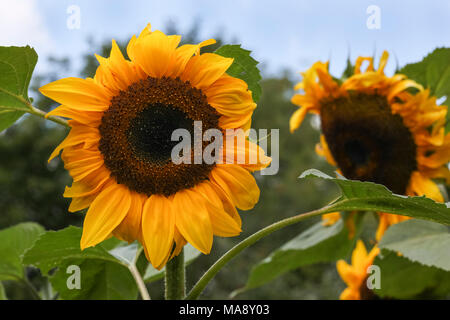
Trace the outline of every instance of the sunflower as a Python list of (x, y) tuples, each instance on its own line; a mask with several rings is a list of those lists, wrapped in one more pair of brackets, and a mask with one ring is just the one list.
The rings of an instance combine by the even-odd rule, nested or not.
[[(388, 59), (388, 54), (385, 50), (381, 57), (378, 69), (374, 71), (374, 62), (372, 57), (359, 57), (356, 61), (353, 75), (342, 81), (334, 79), (328, 71), (328, 63), (317, 62), (303, 74), (303, 80), (295, 86), (296, 90), (303, 89), (303, 94), (295, 94), (291, 99), (292, 103), (299, 106), (290, 119), (290, 131), (295, 131), (301, 124), (307, 113), (320, 115), (322, 133), (315, 152), (327, 159), (330, 164), (337, 167), (339, 172), (347, 178), (383, 184), (396, 194), (416, 196), (424, 195), (437, 201), (444, 201), (443, 197), (437, 185), (432, 179), (443, 178), (448, 182), (450, 178), (450, 172), (446, 165), (450, 159), (450, 134), (445, 134), (447, 107), (436, 103), (436, 97), (430, 96), (430, 91), (400, 73), (389, 77), (384, 74), (384, 68)], [(409, 218), (379, 212), (380, 221), (376, 236), (379, 240), (388, 226)], [(326, 224), (332, 224), (340, 217), (337, 213), (323, 216)], [(361, 71), (362, 62), (368, 62), (367, 70)]]
[[(147, 258), (155, 268), (161, 269), (169, 259), (179, 254), (187, 241), (204, 254), (210, 253), (214, 236), (231, 237), (241, 233), (241, 220), (236, 208), (248, 211), (258, 202), (259, 189), (251, 172), (267, 167), (270, 160), (258, 146), (247, 139), (243, 148), (223, 143), (218, 155), (224, 160), (216, 163), (196, 162), (175, 164), (171, 159), (171, 151), (178, 142), (170, 140), (174, 129), (181, 128), (196, 136), (194, 124), (201, 120), (201, 130), (215, 129), (226, 134), (232, 129), (248, 129), (256, 106), (246, 83), (225, 73), (234, 60), (211, 53), (199, 54), (202, 47), (216, 43), (211, 39), (198, 44), (180, 45), (181, 35), (166, 35), (160, 31), (152, 32), (149, 24), (137, 37), (133, 35), (126, 48), (129, 59), (125, 58), (114, 39), (109, 58), (98, 57), (99, 66), (93, 79), (66, 78), (48, 84), (40, 88), (41, 93), (61, 104), (49, 114), (68, 118), (71, 129), (64, 141), (53, 151), (49, 161), (61, 153), (61, 158), (74, 181), (65, 191), (63, 196), (72, 198), (69, 211), (74, 212), (88, 208), (84, 221), (80, 249), (93, 246), (112, 236), (130, 242), (137, 240), (143, 245)], [(235, 164), (230, 158), (258, 154), (256, 162)], [(200, 135), (200, 151), (204, 151), (207, 146)], [(192, 158), (197, 157), (199, 149), (192, 148)]]
[(374, 246), (368, 254), (364, 243), (360, 240), (358, 240), (355, 248), (352, 253), (351, 262), (350, 266), (345, 260), (339, 260), (337, 263), (337, 270), (343, 281), (347, 284), (347, 288), (341, 293), (340, 298), (342, 300), (367, 300), (373, 298), (373, 292), (371, 292), (367, 286), (366, 281), (368, 276), (367, 269), (373, 262), (375, 258), (379, 253), (380, 251), (378, 247)]

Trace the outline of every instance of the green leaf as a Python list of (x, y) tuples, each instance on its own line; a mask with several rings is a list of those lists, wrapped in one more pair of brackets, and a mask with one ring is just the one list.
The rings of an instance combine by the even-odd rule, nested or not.
[[(132, 248), (111, 249), (113, 244), (118, 244), (123, 247), (123, 242), (119, 242), (115, 239), (108, 240), (94, 247), (80, 251), (81, 228), (71, 227), (58, 231), (50, 231), (43, 234), (33, 247), (24, 254), (24, 263), (40, 268), (43, 274), (48, 274), (50, 282), (63, 299), (137, 299), (137, 288), (134, 280), (125, 262)], [(81, 273), (81, 289), (69, 289), (67, 285), (68, 278), (72, 275), (67, 273), (67, 268), (72, 265), (79, 266)], [(51, 273), (54, 268), (58, 268), (52, 276)], [(113, 253), (107, 252), (112, 249)], [(122, 256), (119, 261), (118, 256)]]
[(379, 244), (379, 247), (385, 249), (396, 252), (400, 252), (404, 257), (427, 266), (433, 266), (450, 272), (450, 232), (448, 227), (432, 222), (416, 220), (409, 220), (391, 226), (385, 233)]
[(415, 218), (432, 221), (448, 225), (450, 225), (450, 209), (445, 203), (438, 203), (424, 196), (420, 197), (412, 197), (394, 194), (384, 186), (370, 182), (364, 182), (353, 180), (348, 180), (342, 177), (337, 178), (333, 178), (316, 169), (310, 169), (301, 174), (300, 178), (319, 178), (329, 180), (335, 183), (341, 189), (341, 197), (328, 206), (329, 212), (334, 211), (369, 211), (384, 212), (401, 215), (408, 216)]
[[(233, 296), (246, 290), (261, 286), (289, 271), (303, 266), (320, 262), (329, 262), (348, 257), (354, 245), (357, 237), (349, 237), (348, 229), (344, 227), (343, 219), (340, 220), (331, 226), (324, 226), (321, 221), (317, 223), (294, 238), (275, 251), (262, 261), (253, 267), (251, 271), (250, 276), (245, 287), (234, 292)], [(357, 234), (361, 223), (357, 223)]]
[(430, 94), (435, 96), (438, 98), (445, 96), (449, 99), (450, 97), (450, 48), (438, 48), (426, 56), (422, 61), (407, 65), (400, 69), (399, 73), (406, 75), (408, 78), (412, 79), (430, 90)]
[(434, 267), (429, 267), (413, 262), (406, 258), (399, 256), (395, 253), (390, 251), (382, 250), (382, 252), (374, 261), (374, 265), (379, 266), (381, 273), (381, 281), (380, 289), (373, 289), (378, 296), (385, 298), (408, 299), (417, 298), (440, 298), (450, 292), (450, 273)]
[(258, 62), (250, 56), (251, 51), (241, 48), (241, 45), (224, 45), (216, 50), (215, 53), (224, 57), (232, 58), (234, 59), (233, 63), (227, 71), (229, 75), (240, 79), (246, 82), (249, 89), (252, 91), (253, 101), (258, 102), (262, 92), (259, 82), (262, 78), (260, 74), (260, 71), (257, 66), (259, 62)]
[[(437, 97), (437, 98), (446, 97), (442, 104), (448, 106), (450, 99), (450, 48), (438, 48), (426, 56), (422, 61), (404, 66), (398, 73), (404, 74), (409, 78), (417, 82), (430, 90), (430, 94)], [(447, 121), (446, 132), (450, 131), (449, 118), (450, 120), (450, 112), (447, 115)]]
[[(155, 269), (151, 264), (150, 265), (149, 263), (144, 276), (144, 281), (147, 283), (153, 282), (158, 280), (164, 277), (165, 269), (165, 267), (160, 270)], [(185, 265), (187, 266), (192, 263), (195, 259), (201, 255), (201, 253), (196, 249), (189, 244), (188, 244), (184, 247)]]
[(347, 58), (347, 62), (346, 67), (342, 74), (341, 79), (345, 79), (344, 80), (351, 77), (354, 73), (354, 70), (355, 66), (351, 63), (350, 56)]
[(33, 246), (33, 245), (38, 238), (44, 231), (43, 227), (35, 223), (27, 222), (29, 223), (22, 223), (17, 225), (0, 231), (0, 280), (20, 280), (25, 278), (23, 265), (22, 264), (22, 256), (27, 249)]
[(27, 46), (25, 47), (0, 47), (0, 132), (7, 128), (20, 118), (29, 107), (28, 88), (33, 71), (37, 62), (38, 56), (33, 48)]
[[(54, 275), (50, 277), (53, 288), (57, 291), (62, 299), (69, 300), (136, 300), (138, 296), (138, 292), (135, 281), (126, 267), (120, 264), (108, 262), (100, 259), (69, 259), (63, 261)], [(81, 282), (80, 289), (68, 289), (67, 282), (70, 276), (67, 272), (67, 268), (72, 265), (79, 266), (81, 273)]]

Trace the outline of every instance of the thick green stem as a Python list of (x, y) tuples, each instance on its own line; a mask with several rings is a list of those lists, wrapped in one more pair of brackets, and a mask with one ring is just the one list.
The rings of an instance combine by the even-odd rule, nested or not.
[(250, 246), (259, 240), (267, 236), (276, 231), (288, 226), (299, 222), (314, 216), (317, 216), (325, 213), (334, 212), (332, 204), (320, 209), (305, 213), (276, 222), (251, 235), (239, 243), (227, 252), (213, 264), (199, 280), (192, 289), (185, 299), (189, 300), (193, 300), (198, 298), (208, 283), (220, 270), (223, 266), (246, 248)]
[(172, 259), (166, 264), (165, 271), (165, 296), (166, 300), (179, 300), (184, 299), (186, 294), (185, 285), (185, 271), (184, 254), (183, 249), (180, 254)]

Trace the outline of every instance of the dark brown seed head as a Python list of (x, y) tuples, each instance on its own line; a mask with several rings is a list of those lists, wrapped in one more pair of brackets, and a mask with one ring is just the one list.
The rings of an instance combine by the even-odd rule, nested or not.
[(386, 97), (380, 95), (349, 92), (347, 97), (325, 99), (321, 103), (321, 127), (330, 150), (344, 176), (350, 179), (375, 182), (384, 185), (396, 194), (405, 194), (412, 172), (417, 169), (416, 152), (416, 147), (411, 131), (404, 125), (401, 115), (393, 114)]
[[(213, 128), (218, 129), (218, 123), (219, 115), (215, 109), (208, 104), (206, 97), (201, 90), (192, 87), (189, 82), (184, 82), (177, 78), (149, 78), (130, 85), (127, 89), (111, 99), (110, 107), (104, 114), (99, 129), (101, 137), (99, 147), (105, 161), (105, 165), (111, 172), (111, 176), (120, 184), (126, 185), (129, 189), (146, 195), (159, 194), (168, 196), (186, 188), (190, 188), (207, 179), (210, 172), (214, 166), (203, 163), (199, 164), (180, 164), (176, 165), (171, 160), (171, 150), (178, 142), (171, 141), (172, 132), (176, 129), (183, 128), (191, 132), (192, 142), (194, 138), (194, 121), (202, 121), (202, 131)], [(190, 154), (193, 160), (194, 154), (193, 147)], [(208, 143), (203, 142), (203, 149)]]

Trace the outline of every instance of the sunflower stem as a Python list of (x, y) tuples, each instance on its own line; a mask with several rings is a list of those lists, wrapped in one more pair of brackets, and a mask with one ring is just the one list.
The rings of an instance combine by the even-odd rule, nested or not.
[(185, 300), (193, 300), (197, 299), (211, 280), (220, 270), (226, 264), (245, 249), (258, 241), (274, 232), (312, 217), (335, 211), (333, 208), (335, 200), (331, 204), (319, 209), (305, 213), (300, 214), (293, 217), (287, 218), (272, 224), (251, 235), (233, 247), (215, 262), (205, 273), (194, 286), (186, 297)]
[(44, 119), (52, 121), (68, 128), (70, 128), (70, 126), (68, 123), (68, 121), (62, 118), (54, 116), (46, 116), (47, 114), (43, 111), (35, 107), (30, 104), (28, 104), (29, 109), (25, 111), (27, 112), (34, 115), (44, 118)]
[(179, 255), (170, 260), (166, 265), (165, 276), (165, 296), (166, 300), (180, 300), (184, 299), (186, 294), (185, 285), (185, 270), (184, 255), (184, 251), (182, 250)]

